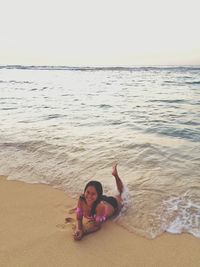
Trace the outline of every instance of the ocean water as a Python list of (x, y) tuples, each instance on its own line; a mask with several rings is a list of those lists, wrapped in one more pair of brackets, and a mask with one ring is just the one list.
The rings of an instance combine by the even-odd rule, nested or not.
[(96, 179), (103, 183), (105, 194), (113, 194), (117, 193), (114, 179), (111, 174), (113, 164), (118, 162), (118, 170), (126, 188), (124, 210), (114, 221), (129, 231), (150, 238), (154, 238), (166, 231), (172, 233), (188, 232), (200, 239), (200, 66), (131, 67), (95, 68), (48, 67), (0, 66), (0, 174), (8, 176), (8, 179), (21, 180), (30, 183), (46, 183), (68, 192), (75, 197), (82, 192), (85, 185), (90, 179)]

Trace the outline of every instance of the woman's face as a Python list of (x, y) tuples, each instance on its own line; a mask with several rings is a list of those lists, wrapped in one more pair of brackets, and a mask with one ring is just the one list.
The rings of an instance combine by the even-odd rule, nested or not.
[(91, 205), (97, 200), (98, 196), (97, 192), (94, 186), (88, 186), (85, 191), (84, 194), (86, 201), (89, 206), (93, 206)]

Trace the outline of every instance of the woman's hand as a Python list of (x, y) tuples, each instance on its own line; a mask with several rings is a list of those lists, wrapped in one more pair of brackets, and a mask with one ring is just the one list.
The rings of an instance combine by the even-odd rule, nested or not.
[(76, 229), (73, 235), (74, 239), (74, 240), (78, 241), (82, 239), (84, 233), (82, 229)]

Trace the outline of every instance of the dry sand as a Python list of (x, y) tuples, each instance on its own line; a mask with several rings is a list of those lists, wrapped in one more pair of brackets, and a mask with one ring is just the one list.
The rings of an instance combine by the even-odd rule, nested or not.
[(106, 222), (100, 231), (87, 236), (82, 241), (74, 241), (72, 238), (72, 223), (65, 223), (65, 217), (72, 217), (73, 222), (74, 215), (67, 212), (74, 206), (76, 201), (65, 194), (64, 192), (45, 185), (33, 185), (15, 181), (7, 181), (2, 175), (0, 178), (0, 266), (38, 267), (42, 266), (55, 267), (70, 266), (74, 267), (107, 266), (133, 267), (148, 266), (159, 267), (172, 266), (179, 267), (200, 267), (200, 240), (188, 234), (175, 235), (165, 234), (153, 240), (149, 240), (131, 233), (110, 221)]

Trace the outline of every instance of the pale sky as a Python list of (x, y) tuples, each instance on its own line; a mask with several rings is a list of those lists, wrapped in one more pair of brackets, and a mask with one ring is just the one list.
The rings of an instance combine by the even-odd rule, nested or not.
[(14, 64), (35, 65), (55, 65), (78, 66), (113, 66), (142, 65), (181, 65), (185, 64), (189, 65), (200, 64), (200, 0), (97, 0), (0, 0), (0, 65)]

